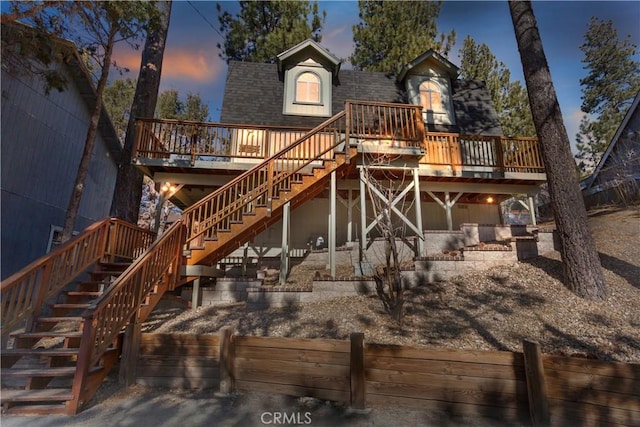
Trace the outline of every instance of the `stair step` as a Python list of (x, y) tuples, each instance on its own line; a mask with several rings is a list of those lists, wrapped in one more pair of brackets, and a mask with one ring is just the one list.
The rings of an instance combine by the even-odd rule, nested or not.
[(75, 317), (43, 317), (37, 318), (37, 322), (40, 323), (51, 323), (72, 322), (81, 322), (84, 320), (83, 317), (77, 317), (73, 316)]
[(100, 296), (104, 293), (100, 291), (69, 291), (65, 293), (69, 296)]
[[(43, 368), (39, 369), (4, 369), (0, 370), (0, 375), (3, 377), (61, 377), (74, 376), (76, 369), (75, 365), (70, 367)], [(1, 394), (4, 396), (4, 389)]]
[(76, 331), (67, 331), (63, 332), (57, 331), (44, 331), (42, 332), (37, 332), (19, 333), (11, 334), (11, 336), (22, 338), (82, 338), (82, 332)]
[(123, 267), (125, 269), (131, 265), (131, 262), (99, 262), (98, 265), (103, 266)]
[(2, 350), (2, 356), (52, 356), (50, 357), (72, 356), (76, 355), (80, 352), (78, 348), (53, 348), (49, 349), (41, 348), (27, 348), (23, 349), (19, 348), (17, 349), (8, 349)]
[(66, 405), (62, 404), (53, 404), (49, 405), (26, 405), (14, 406), (10, 407), (4, 411), (5, 414), (12, 415), (66, 415)]
[(71, 309), (78, 308), (88, 308), (91, 304), (88, 303), (74, 304), (63, 303), (53, 304), (53, 308), (67, 308)]
[(12, 402), (60, 402), (72, 400), (73, 396), (71, 390), (65, 389), (51, 388), (53, 389), (29, 390), (19, 390), (3, 389), (1, 398), (3, 403)]
[(124, 271), (120, 270), (97, 270), (92, 272), (91, 271), (91, 275), (100, 276), (119, 276)]

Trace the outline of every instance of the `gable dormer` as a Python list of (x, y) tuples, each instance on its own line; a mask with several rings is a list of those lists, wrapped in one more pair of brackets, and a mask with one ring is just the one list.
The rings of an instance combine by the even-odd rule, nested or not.
[(277, 61), (280, 78), (284, 80), (283, 115), (295, 115), (328, 117), (332, 115), (331, 107), (332, 103), (332, 79), (337, 78), (340, 67), (341, 61), (313, 40), (308, 39), (278, 55)]
[(452, 93), (452, 80), (457, 78), (459, 69), (445, 58), (434, 51), (429, 50), (416, 58), (408, 64), (404, 66), (396, 80), (405, 87), (409, 102), (416, 105), (423, 105), (423, 117), (426, 124), (455, 125), (455, 115), (453, 110)]

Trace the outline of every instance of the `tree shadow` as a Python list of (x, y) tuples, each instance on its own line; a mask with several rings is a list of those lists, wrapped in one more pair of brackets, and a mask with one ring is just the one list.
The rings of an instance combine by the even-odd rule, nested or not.
[(640, 289), (640, 266), (629, 263), (620, 259), (598, 251), (600, 258), (602, 267), (622, 277), (631, 285), (636, 288)]

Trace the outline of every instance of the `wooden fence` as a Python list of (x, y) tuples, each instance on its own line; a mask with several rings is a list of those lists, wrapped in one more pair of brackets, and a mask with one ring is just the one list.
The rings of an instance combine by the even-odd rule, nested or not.
[(426, 347), (385, 345), (364, 343), (364, 334), (354, 333), (350, 340), (302, 339), (267, 337), (234, 336), (230, 328), (224, 328), (219, 335), (143, 334), (137, 369), (137, 383), (150, 386), (185, 388), (220, 388), (221, 392), (242, 391), (258, 391), (296, 396), (306, 396), (346, 403), (355, 408), (393, 405), (473, 417), (498, 418), (506, 424), (531, 421), (536, 425), (640, 425), (640, 365), (616, 363), (540, 354), (539, 345), (525, 342), (524, 352), (436, 350)]

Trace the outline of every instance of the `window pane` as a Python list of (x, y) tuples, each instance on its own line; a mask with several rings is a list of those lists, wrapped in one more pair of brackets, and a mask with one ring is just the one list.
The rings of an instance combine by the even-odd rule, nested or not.
[(296, 101), (301, 102), (320, 103), (320, 82), (318, 77), (312, 73), (307, 72), (301, 74), (298, 78), (296, 84)]
[(420, 102), (424, 109), (434, 111), (443, 111), (444, 109), (442, 103), (442, 97), (440, 89), (435, 83), (428, 81), (422, 82), (419, 88), (420, 98)]

